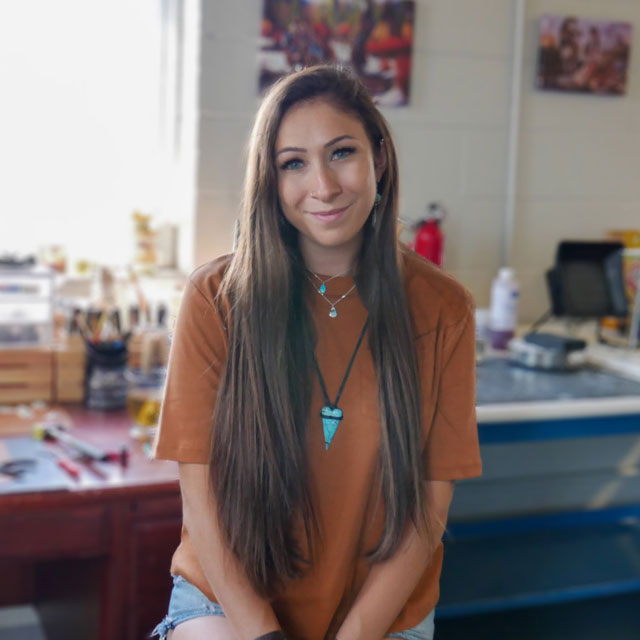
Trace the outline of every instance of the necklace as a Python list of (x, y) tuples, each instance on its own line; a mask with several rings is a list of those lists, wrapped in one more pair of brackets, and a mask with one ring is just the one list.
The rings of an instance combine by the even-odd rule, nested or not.
[(337, 277), (345, 276), (348, 271), (348, 269), (343, 272), (339, 274), (334, 275), (325, 280), (324, 280), (314, 272), (309, 270), (308, 271), (321, 283), (317, 290), (321, 295), (326, 293), (327, 288), (326, 283)]
[[(336, 318), (338, 314), (337, 313), (336, 306), (343, 300), (350, 295), (352, 291), (356, 288), (355, 282), (352, 287), (348, 291), (342, 295), (333, 303), (320, 289), (316, 289), (317, 293), (330, 305), (329, 318)], [(326, 286), (325, 289), (326, 292)]]
[(321, 417), (323, 425), (323, 430), (325, 442), (325, 450), (328, 450), (334, 436), (343, 417), (343, 412), (338, 406), (339, 401), (350, 373), (352, 366), (365, 334), (368, 324), (368, 316), (364, 324), (356, 345), (348, 364), (347, 368), (337, 394), (335, 401), (331, 404), (326, 388), (315, 354), (313, 358), (315, 369), (321, 388), (325, 405), (321, 410)]

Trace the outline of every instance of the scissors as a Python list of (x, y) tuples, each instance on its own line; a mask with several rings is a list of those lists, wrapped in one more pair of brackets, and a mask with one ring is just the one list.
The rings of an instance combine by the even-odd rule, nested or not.
[(35, 459), (23, 458), (25, 459), (19, 459), (11, 460), (0, 465), (0, 474), (6, 475), (16, 479), (22, 477), (23, 474), (34, 468), (37, 462)]

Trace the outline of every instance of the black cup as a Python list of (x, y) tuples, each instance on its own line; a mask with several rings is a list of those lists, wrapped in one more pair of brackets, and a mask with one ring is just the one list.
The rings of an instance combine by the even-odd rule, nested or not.
[(117, 342), (110, 342), (86, 343), (86, 362), (84, 396), (84, 403), (89, 409), (98, 410), (114, 410), (126, 408), (127, 386), (127, 380), (125, 375), (128, 357), (128, 350), (125, 342)]

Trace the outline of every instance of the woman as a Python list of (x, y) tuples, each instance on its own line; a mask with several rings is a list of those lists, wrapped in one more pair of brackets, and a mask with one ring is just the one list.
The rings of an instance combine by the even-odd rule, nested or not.
[(320, 66), (288, 76), (274, 86), (261, 105), (251, 137), (237, 250), (195, 270), (186, 288), (174, 334), (155, 456), (179, 461), (184, 523), (181, 543), (172, 560), (174, 587), (168, 615), (155, 632), (172, 640), (269, 638), (375, 640), (391, 637), (421, 640), (431, 639), (442, 557), (441, 542), (455, 479), (480, 474), (474, 402), (475, 340), (471, 297), (452, 278), (398, 245), (396, 231), (398, 187), (396, 154), (387, 125), (358, 80), (344, 69)]

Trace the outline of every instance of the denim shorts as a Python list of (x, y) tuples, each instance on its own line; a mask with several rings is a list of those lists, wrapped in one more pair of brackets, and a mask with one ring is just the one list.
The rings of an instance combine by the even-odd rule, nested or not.
[[(168, 631), (174, 628), (179, 624), (193, 618), (210, 615), (225, 616), (219, 604), (212, 602), (196, 587), (181, 576), (173, 576), (173, 587), (167, 616), (158, 624), (150, 635), (159, 636), (160, 640), (165, 640)], [(422, 622), (415, 627), (404, 631), (391, 633), (389, 637), (405, 640), (432, 640), (434, 633), (434, 610)]]

